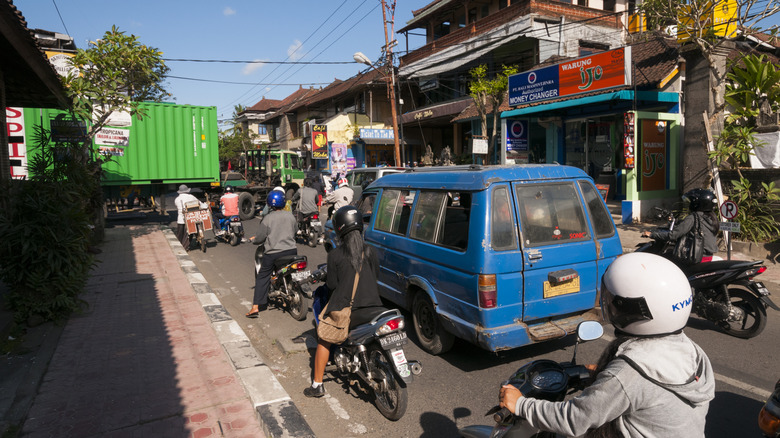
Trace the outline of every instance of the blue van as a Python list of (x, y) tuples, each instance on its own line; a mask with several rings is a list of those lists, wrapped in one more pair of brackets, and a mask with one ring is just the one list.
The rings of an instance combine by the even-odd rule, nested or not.
[(421, 168), (383, 176), (367, 188), (355, 205), (363, 213), (365, 241), (376, 249), (380, 267), (378, 279), (382, 297), (412, 312), (414, 328), (423, 347), (432, 354), (440, 354), (450, 349), (456, 336), (491, 351), (498, 351), (558, 338), (576, 332), (577, 325), (584, 320), (600, 320), (597, 291), (606, 268), (622, 253), (622, 247), (612, 218), (592, 179), (580, 169), (561, 165), (523, 165), (519, 166), (458, 166)]

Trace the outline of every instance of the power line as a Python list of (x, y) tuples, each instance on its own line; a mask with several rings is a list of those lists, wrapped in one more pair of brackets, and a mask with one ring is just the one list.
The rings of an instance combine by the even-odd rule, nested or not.
[(318, 64), (325, 65), (348, 64), (354, 63), (354, 61), (275, 61), (253, 60), (215, 60), (193, 59), (185, 59), (163, 58), (167, 62), (187, 62), (210, 63), (238, 63), (261, 64), (278, 64), (301, 65), (299, 64), (307, 65)]
[(70, 35), (70, 33), (67, 28), (55, 0), (52, 0), (52, 4), (53, 3), (58, 15), (67, 35)]
[(167, 75), (164, 77), (168, 78), (202, 82), (217, 83), (239, 85), (252, 85), (275, 86), (312, 86), (327, 85), (330, 84), (326, 82), (318, 83), (266, 83), (244, 82), (226, 81), (207, 79), (197, 78), (193, 78), (178, 76)]

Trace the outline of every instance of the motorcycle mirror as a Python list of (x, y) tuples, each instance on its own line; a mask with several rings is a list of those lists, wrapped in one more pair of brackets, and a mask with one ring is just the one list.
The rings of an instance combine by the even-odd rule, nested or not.
[(578, 325), (577, 333), (580, 341), (589, 341), (593, 340), (598, 339), (603, 335), (603, 326), (599, 323), (595, 321), (584, 321)]

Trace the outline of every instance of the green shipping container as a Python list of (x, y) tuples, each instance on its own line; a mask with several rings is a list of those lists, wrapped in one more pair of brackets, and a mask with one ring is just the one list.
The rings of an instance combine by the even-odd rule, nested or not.
[[(147, 113), (141, 121), (136, 116), (126, 121), (130, 126), (119, 126), (106, 129), (94, 138), (95, 152), (112, 155), (112, 160), (103, 165), (104, 175), (103, 186), (181, 184), (206, 186), (219, 182), (218, 134), (216, 107), (209, 107), (145, 102), (140, 105)], [(61, 132), (56, 118), (65, 114), (58, 110), (25, 108), (24, 115), (27, 152), (31, 157), (36, 154), (33, 139), (34, 125), (43, 124), (44, 128), (52, 130), (55, 135), (72, 136), (73, 132)]]

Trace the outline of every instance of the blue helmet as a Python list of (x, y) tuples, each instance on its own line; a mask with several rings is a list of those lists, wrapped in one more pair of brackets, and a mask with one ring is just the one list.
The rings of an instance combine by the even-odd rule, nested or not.
[(283, 208), (285, 205), (285, 195), (282, 191), (273, 190), (268, 194), (267, 199), (267, 204), (274, 208)]

